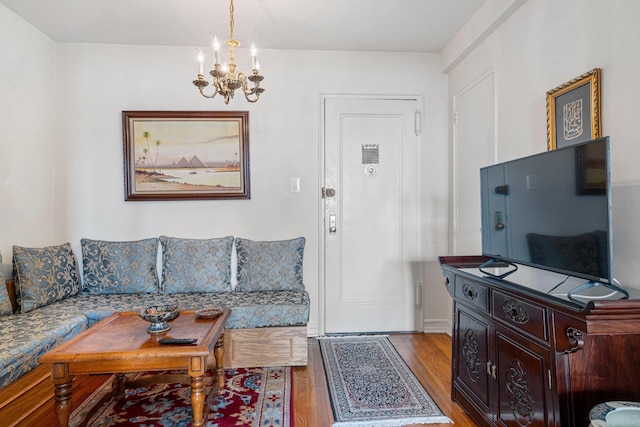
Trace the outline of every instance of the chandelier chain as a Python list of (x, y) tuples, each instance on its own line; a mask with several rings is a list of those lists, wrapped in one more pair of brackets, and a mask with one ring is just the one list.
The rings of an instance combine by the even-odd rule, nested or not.
[(233, 0), (231, 0), (230, 3), (230, 39), (233, 39), (234, 19), (234, 5)]

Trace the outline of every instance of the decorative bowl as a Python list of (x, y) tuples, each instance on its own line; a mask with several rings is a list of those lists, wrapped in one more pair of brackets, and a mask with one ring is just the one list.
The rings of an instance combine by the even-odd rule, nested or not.
[(195, 317), (204, 318), (214, 318), (218, 317), (222, 314), (223, 310), (223, 308), (219, 307), (209, 307), (205, 308), (202, 308), (198, 310), (196, 310), (194, 314), (197, 316)]
[(147, 330), (148, 333), (154, 334), (168, 331), (171, 328), (167, 322), (173, 319), (179, 315), (178, 307), (171, 305), (163, 305), (161, 306), (151, 306), (139, 311), (139, 315), (142, 319), (151, 323)]

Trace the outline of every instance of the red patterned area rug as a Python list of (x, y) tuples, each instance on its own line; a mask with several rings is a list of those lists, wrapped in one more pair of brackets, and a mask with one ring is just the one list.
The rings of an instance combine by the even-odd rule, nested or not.
[[(293, 427), (292, 384), (292, 373), (290, 368), (275, 368), (225, 369), (225, 390), (220, 396), (216, 396), (211, 400), (209, 413), (205, 427)], [(100, 387), (72, 413), (70, 423), (72, 427), (78, 426), (88, 415), (88, 427), (128, 426), (149, 427), (184, 427), (191, 426), (192, 414), (190, 395), (190, 386), (186, 384), (157, 384), (147, 387), (126, 390), (126, 397), (119, 401), (110, 401), (95, 408), (111, 391), (110, 379)]]

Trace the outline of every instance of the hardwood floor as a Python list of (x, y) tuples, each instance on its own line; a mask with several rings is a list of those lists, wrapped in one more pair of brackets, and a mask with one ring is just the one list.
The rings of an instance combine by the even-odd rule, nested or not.
[[(411, 369), (441, 409), (454, 423), (458, 427), (475, 427), (476, 425), (457, 404), (453, 403), (450, 398), (451, 380), (451, 338), (445, 334), (434, 334), (412, 333), (410, 334), (394, 334), (389, 337), (391, 341)], [(308, 342), (308, 366), (293, 368), (294, 415), (296, 427), (330, 427), (333, 420), (319, 347), (317, 340), (310, 338)], [(74, 404), (80, 402), (96, 387), (103, 382), (106, 376), (77, 378), (74, 390)], [(48, 402), (49, 408), (38, 419), (38, 426), (56, 426), (52, 402)], [(419, 424), (420, 426), (439, 427), (450, 427), (452, 424)]]

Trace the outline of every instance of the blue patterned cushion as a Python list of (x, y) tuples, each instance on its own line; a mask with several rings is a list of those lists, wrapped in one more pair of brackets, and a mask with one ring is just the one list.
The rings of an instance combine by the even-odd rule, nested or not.
[(161, 236), (160, 241), (162, 248), (162, 292), (169, 294), (191, 292), (222, 292), (231, 290), (231, 253), (233, 242), (233, 237), (227, 237), (204, 240), (194, 239), (184, 239)]
[(12, 308), (10, 299), (3, 274), (2, 261), (2, 256), (0, 253), (0, 316), (8, 315), (12, 314)]
[(2, 341), (0, 341), (0, 387), (6, 386), (37, 366), (39, 358), (54, 347), (64, 342), (86, 329), (87, 325), (87, 318), (77, 313), (67, 313), (58, 309), (54, 311), (48, 310), (51, 305), (23, 314), (0, 317), (0, 330), (2, 330)]
[(149, 293), (158, 291), (157, 260), (158, 238), (151, 238), (137, 241), (125, 242), (113, 242), (81, 239), (81, 243), (83, 258), (83, 276), (84, 280), (83, 293), (94, 294), (129, 293)]
[(16, 275), (20, 309), (23, 314), (34, 309), (68, 297), (77, 294), (80, 288), (79, 270), (74, 253), (69, 242), (61, 245), (42, 248), (27, 248), (16, 246), (12, 247), (14, 254), (13, 259)]
[[(47, 314), (52, 314), (58, 312), (71, 313), (84, 316), (88, 321), (89, 327), (116, 312), (129, 311), (135, 311), (137, 312), (146, 307), (169, 304), (175, 305), (173, 295), (165, 295), (158, 293), (140, 293), (136, 294), (80, 294), (37, 310)], [(178, 307), (181, 310), (186, 308)]]
[(253, 241), (245, 239), (236, 238), (237, 262), (237, 290), (246, 291), (303, 290), (303, 256), (305, 241), (304, 237), (281, 241)]
[(139, 294), (79, 295), (50, 305), (37, 310), (45, 314), (53, 314), (63, 312), (67, 314), (82, 314), (88, 318), (90, 326), (115, 312), (124, 311), (137, 311), (148, 306), (169, 304), (177, 306), (181, 310), (194, 310), (205, 307), (228, 307), (232, 309), (231, 315), (227, 322), (226, 327), (230, 329), (253, 328), (276, 326), (302, 326), (308, 323), (310, 308), (310, 300), (307, 291), (238, 292), (192, 293), (170, 294)]

